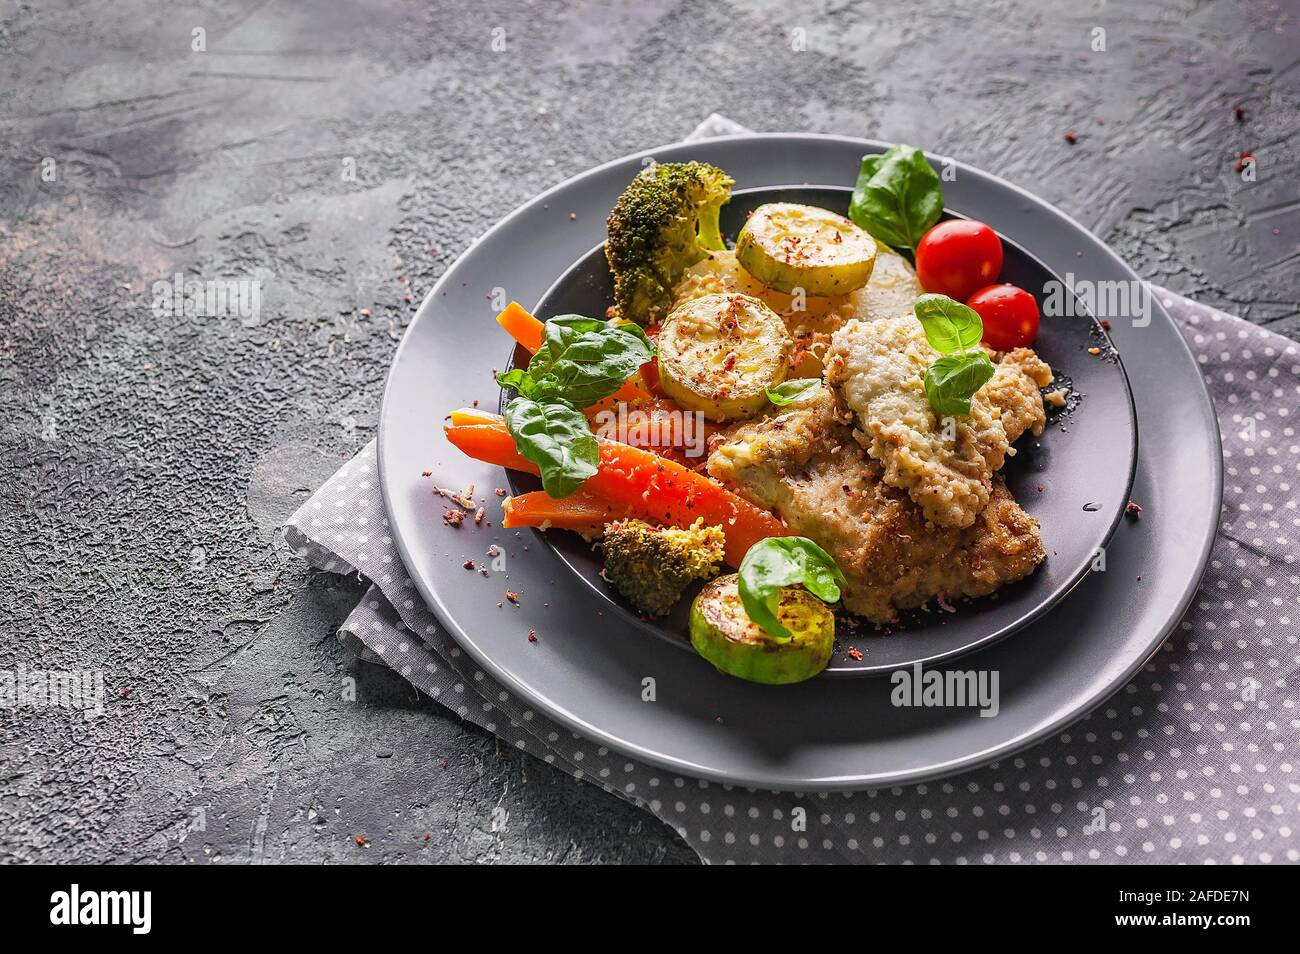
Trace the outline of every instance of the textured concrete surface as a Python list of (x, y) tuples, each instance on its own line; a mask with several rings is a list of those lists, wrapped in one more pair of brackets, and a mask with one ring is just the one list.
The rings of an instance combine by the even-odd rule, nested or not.
[[(821, 4), (620, 2), (431, 4), (409, 0), (299, 5), (214, 0), (201, 5), (49, 0), (0, 6), (0, 671), (103, 670), (106, 713), (93, 720), (50, 706), (0, 709), (0, 859), (56, 861), (691, 861), (692, 853), (658, 822), (463, 725), (385, 671), (347, 658), (332, 634), (360, 592), (355, 582), (307, 572), (278, 541), (275, 527), (341, 462), (373, 435), (387, 363), (419, 300), (475, 235), (531, 195), (598, 162), (679, 137), (714, 109), (757, 129), (826, 131), (915, 142), (997, 172), (1053, 201), (1101, 234), (1146, 277), (1300, 337), (1300, 120), (1300, 14), (1294, 1), (1082, 3), (1066, 0)], [(208, 318), (159, 315), (150, 288), (180, 270), (189, 278), (261, 281), (260, 315)], [(1245, 183), (1232, 167), (1244, 150), (1257, 156), (1257, 181)], [(357, 679), (357, 701), (341, 701), (344, 677)], [(506, 831), (492, 831), (495, 808), (505, 809)]]

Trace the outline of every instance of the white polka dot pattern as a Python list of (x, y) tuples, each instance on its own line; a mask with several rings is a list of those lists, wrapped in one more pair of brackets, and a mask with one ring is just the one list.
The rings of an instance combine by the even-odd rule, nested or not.
[(313, 565), (331, 572), (364, 574), (373, 584), (339, 635), (373, 661), (381, 661), (459, 715), (519, 748), (653, 812), (711, 862), (868, 860), (899, 863), (1296, 862), (1300, 774), (1296, 770), (1300, 721), (1293, 687), (1300, 665), (1297, 637), (1300, 512), (1295, 486), (1300, 477), (1300, 346), (1248, 323), (1155, 289), (1182, 329), (1203, 368), (1218, 409), (1225, 453), (1225, 499), (1220, 536), (1194, 606), (1172, 638), (1127, 687), (1079, 723), (1017, 757), (941, 782), (855, 793), (769, 793), (670, 775), (586, 742), (515, 700), (459, 650), (418, 597), (393, 547), (379, 495), (374, 444), (367, 446), (303, 505), (285, 528), (288, 542)]

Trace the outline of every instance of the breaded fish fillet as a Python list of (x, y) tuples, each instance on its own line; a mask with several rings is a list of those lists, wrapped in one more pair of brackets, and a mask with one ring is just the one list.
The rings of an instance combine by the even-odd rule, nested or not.
[(927, 368), (938, 355), (926, 340), (920, 321), (909, 315), (871, 321), (851, 320), (833, 334), (826, 360), (826, 381), (840, 388), (847, 406), (856, 414), (855, 438), (884, 469), (884, 482), (907, 492), (922, 510), (924, 517), (941, 527), (962, 528), (971, 526), (992, 496), (994, 474), (1014, 451), (1010, 445), (1027, 430), (1040, 435), (1046, 419), (1040, 389), (1052, 381), (1051, 369), (1029, 349), (1015, 349), (998, 362), (994, 376), (972, 398), (970, 416), (955, 418), (947, 427), (931, 408), (922, 381)]
[(944, 529), (929, 523), (909, 496), (884, 482), (882, 468), (855, 443), (835, 395), (824, 387), (818, 396), (763, 419), (734, 428), (727, 441), (715, 449), (708, 462), (708, 472), (759, 505), (772, 509), (785, 520), (792, 532), (812, 538), (835, 558), (850, 584), (842, 592), (845, 608), (879, 623), (894, 620), (897, 610), (919, 606), (932, 599), (987, 595), (1003, 585), (1029, 575), (1045, 556), (1036, 521), (1018, 506), (999, 477), (993, 479), (987, 505), (966, 529)]

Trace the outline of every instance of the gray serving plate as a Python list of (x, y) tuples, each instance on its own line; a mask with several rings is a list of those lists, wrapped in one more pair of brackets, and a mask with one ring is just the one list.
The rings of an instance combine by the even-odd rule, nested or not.
[[(1067, 381), (1073, 394), (1069, 410), (1054, 414), (1042, 437), (1024, 436), (1002, 472), (1010, 489), (1025, 510), (1038, 520), (1049, 559), (1030, 577), (982, 599), (958, 601), (955, 614), (937, 607), (905, 614), (887, 637), (868, 624), (854, 631), (842, 625), (831, 662), (819, 678), (878, 675), (918, 663), (933, 665), (987, 646), (1037, 619), (1063, 598), (1092, 568), (1123, 516), (1134, 476), (1137, 453), (1136, 415), (1123, 366), (1098, 322), (1077, 301), (1069, 316), (1044, 317), (1034, 348)], [(553, 547), (570, 568), (631, 625), (693, 655), (688, 639), (689, 598), (681, 600), (673, 613), (659, 620), (642, 619), (600, 575), (602, 560), (579, 535), (568, 533), (537, 533), (538, 540)], [(602, 245), (580, 258), (547, 292), (534, 312), (543, 319), (565, 314), (602, 315), (612, 299), (612, 282)], [(752, 210), (766, 202), (796, 202), (847, 213), (852, 190), (840, 187), (799, 186), (740, 190), (722, 212), (723, 234), (735, 236)], [(1004, 235), (1004, 263), (1000, 279), (1036, 293), (1042, 305), (1049, 281), (1060, 281), (1039, 261)], [(541, 489), (540, 479), (527, 474), (511, 473), (512, 492)], [(524, 351), (505, 343), (502, 354), (524, 363)], [(1088, 354), (1094, 346), (1103, 354)]]
[[(504, 471), (464, 458), (441, 434), (446, 411), (473, 402), (495, 408), (499, 393), (490, 372), (506, 360), (491, 298), (497, 288), (524, 303), (537, 301), (559, 276), (603, 239), (603, 216), (645, 158), (707, 160), (729, 171), (741, 189), (812, 183), (851, 187), (862, 153), (883, 151), (888, 144), (848, 138), (785, 134), (740, 136), (663, 147), (606, 164), (550, 190), (506, 218), (462, 255), (422, 304), (393, 361), (380, 420), (378, 466), (392, 534), (416, 586), (455, 638), (489, 673), (533, 707), (587, 737), (653, 764), (691, 775), (751, 786), (795, 790), (873, 787), (939, 777), (1010, 754), (1076, 720), (1122, 686), (1171, 632), (1192, 598), (1213, 543), (1221, 496), (1221, 456), (1216, 420), (1195, 361), (1158, 302), (1146, 326), (1114, 322), (1110, 334), (1126, 365), (1142, 438), (1132, 496), (1145, 508), (1140, 520), (1123, 520), (1106, 549), (1106, 572), (1090, 572), (1057, 606), (1013, 635), (949, 667), (997, 672), (1000, 708), (990, 719), (973, 708), (898, 707), (891, 703), (891, 679), (816, 679), (791, 687), (761, 687), (732, 679), (630, 624), (530, 531), (502, 531), (493, 512), (490, 526), (447, 528), (423, 470), (442, 486), (507, 487)], [(1076, 280), (1129, 281), (1137, 277), (1101, 242), (1054, 208), (996, 177), (962, 165), (944, 190), (951, 210), (986, 221), (1057, 274), (1074, 273)], [(509, 579), (468, 574), (463, 559), (479, 559), (494, 541), (507, 551)], [(521, 596), (517, 607), (502, 599), (507, 585)]]

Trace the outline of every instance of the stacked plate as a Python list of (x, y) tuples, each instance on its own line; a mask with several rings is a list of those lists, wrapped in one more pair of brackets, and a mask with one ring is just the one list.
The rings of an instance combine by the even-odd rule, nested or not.
[[(1083, 715), (1123, 685), (1170, 633), (1193, 596), (1213, 543), (1221, 492), (1221, 461), (1217, 425), (1196, 364), (1172, 322), (1154, 300), (1140, 320), (1112, 320), (1104, 333), (1091, 313), (1044, 318), (1035, 348), (1081, 398), (1038, 439), (1026, 438), (1004, 473), (1017, 501), (1040, 522), (1048, 559), (1031, 578), (952, 614), (933, 613), (894, 635), (856, 638), (861, 660), (839, 652), (824, 675), (796, 686), (764, 687), (722, 676), (691, 652), (679, 620), (647, 624), (609, 596), (590, 550), (573, 535), (481, 528), (473, 547), (501, 546), (520, 606), (502, 608), (499, 582), (464, 573), (465, 537), (445, 527), (424, 471), (432, 467), (442, 486), (513, 487), (504, 471), (463, 456), (442, 438), (441, 416), (458, 405), (497, 406), (500, 395), (491, 371), (508, 366), (513, 353), (492, 319), (500, 293), (536, 307), (539, 318), (564, 313), (602, 314), (611, 296), (603, 255), (604, 216), (645, 159), (710, 161), (734, 177), (738, 187), (723, 216), (723, 231), (734, 235), (748, 210), (766, 201), (795, 201), (844, 211), (862, 154), (889, 148), (881, 142), (809, 135), (747, 135), (665, 147), (598, 167), (545, 193), (506, 218), (465, 252), (424, 301), (393, 362), (380, 421), (379, 460), (382, 487), (394, 539), (420, 592), (460, 644), (492, 674), (537, 709), (585, 736), (639, 759), (690, 775), (758, 787), (801, 790), (868, 787), (923, 780), (982, 764), (1023, 748)], [(949, 213), (986, 221), (1003, 236), (1004, 279), (1027, 289), (1140, 287), (1136, 276), (1099, 240), (1048, 204), (985, 172), (957, 165), (955, 178), (943, 184)], [(923, 665), (926, 670), (977, 670), (997, 679), (996, 707), (931, 707), (899, 686)], [(1141, 521), (1122, 518), (1130, 498), (1144, 505)], [(1109, 336), (1119, 360), (1090, 353)]]

